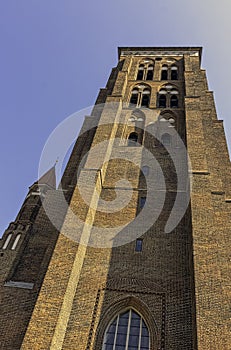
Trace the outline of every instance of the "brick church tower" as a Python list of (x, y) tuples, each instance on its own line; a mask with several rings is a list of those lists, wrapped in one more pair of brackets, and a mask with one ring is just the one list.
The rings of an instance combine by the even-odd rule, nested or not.
[(213, 95), (208, 89), (206, 74), (201, 67), (201, 47), (124, 47), (119, 49), (119, 61), (117, 67), (113, 68), (106, 87), (101, 90), (90, 116), (86, 116), (83, 126), (66, 167), (60, 185), (56, 188), (54, 167), (50, 170), (32, 186), (15, 221), (9, 225), (0, 242), (0, 349), (51, 350), (224, 350), (229, 350), (228, 298), (229, 267), (228, 262), (229, 246), (231, 193), (230, 162), (222, 122), (217, 119)]

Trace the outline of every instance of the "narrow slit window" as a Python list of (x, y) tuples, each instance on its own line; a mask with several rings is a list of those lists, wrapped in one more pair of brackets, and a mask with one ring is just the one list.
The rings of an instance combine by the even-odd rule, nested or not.
[(141, 252), (143, 247), (143, 240), (141, 239), (137, 239), (136, 242), (135, 251), (137, 252)]
[(18, 234), (15, 239), (13, 244), (11, 250), (15, 250), (21, 237), (21, 234)]
[(7, 238), (2, 248), (3, 250), (7, 249), (8, 246), (12, 237), (12, 234), (10, 233)]

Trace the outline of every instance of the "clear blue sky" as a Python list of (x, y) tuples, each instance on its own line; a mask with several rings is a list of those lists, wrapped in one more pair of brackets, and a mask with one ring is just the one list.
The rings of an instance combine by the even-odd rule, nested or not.
[(231, 71), (228, 66), (231, 55), (231, 20), (231, 5), (228, 0), (193, 0), (150, 0), (142, 1), (132, 0), (102, 1), (56, 0), (8, 0), (0, 2), (0, 41), (1, 45), (0, 66), (0, 94), (1, 98), (0, 109), (1, 123), (0, 152), (1, 170), (0, 175), (1, 185), (0, 208), (0, 237), (10, 221), (13, 221), (25, 197), (28, 187), (37, 179), (39, 159), (43, 146), (53, 129), (69, 115), (94, 103), (100, 87), (104, 87), (111, 69), (117, 63), (117, 46), (192, 46), (196, 45), (204, 47), (202, 65), (207, 71), (210, 89), (214, 91), (219, 119), (224, 119), (228, 142), (231, 144), (231, 102), (230, 91)]

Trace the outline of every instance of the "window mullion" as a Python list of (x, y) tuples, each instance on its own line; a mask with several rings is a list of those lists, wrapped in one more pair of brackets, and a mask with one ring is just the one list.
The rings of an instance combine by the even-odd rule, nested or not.
[(117, 319), (116, 326), (114, 339), (113, 350), (115, 350), (117, 336), (118, 328), (119, 320), (119, 316), (118, 314)]
[(140, 317), (140, 324), (139, 335), (139, 339), (138, 350), (140, 350), (141, 346), (141, 342), (142, 330), (142, 317)]
[(129, 339), (130, 331), (131, 317), (131, 310), (130, 308), (129, 315), (128, 326), (127, 330), (127, 334), (126, 343), (125, 350), (129, 349), (128, 348)]

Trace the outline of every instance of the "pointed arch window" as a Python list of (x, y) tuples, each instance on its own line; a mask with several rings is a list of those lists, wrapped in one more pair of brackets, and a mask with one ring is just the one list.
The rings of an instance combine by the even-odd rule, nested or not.
[(154, 65), (149, 65), (147, 71), (147, 73), (146, 80), (153, 80), (154, 69)]
[(136, 105), (137, 105), (138, 100), (139, 90), (137, 89), (133, 89), (131, 95), (130, 103)]
[(150, 106), (149, 105), (150, 95), (150, 90), (148, 89), (144, 89), (142, 94), (141, 105), (141, 106), (146, 107)]
[(146, 85), (141, 85), (143, 84), (139, 85), (132, 90), (130, 100), (130, 107), (134, 107), (134, 105), (137, 107), (149, 107), (150, 97), (151, 92), (150, 88)]
[(178, 106), (178, 99), (177, 95), (172, 95), (170, 98), (170, 107), (173, 108), (177, 108)]
[(166, 108), (166, 95), (164, 94), (159, 94), (159, 107), (162, 108)]
[(150, 348), (149, 331), (145, 322), (141, 316), (137, 312), (132, 309), (129, 309), (117, 315), (109, 325), (105, 333), (104, 337), (103, 346), (102, 350), (149, 350)]
[(137, 76), (137, 80), (143, 80), (144, 72), (144, 65), (142, 64), (140, 64), (138, 70)]
[(144, 60), (139, 66), (138, 68), (137, 77), (136, 79), (139, 80), (153, 80), (154, 68), (154, 62), (151, 60)]
[(167, 65), (163, 65), (161, 69), (161, 80), (167, 80), (168, 78), (168, 66)]
[(161, 87), (161, 88), (158, 93), (158, 107), (160, 108), (164, 108), (168, 107), (173, 108), (177, 108), (179, 107), (179, 103), (178, 97), (179, 93), (177, 89), (172, 85), (168, 83)]
[(173, 65), (171, 67), (171, 80), (178, 80), (178, 70), (177, 66)]

